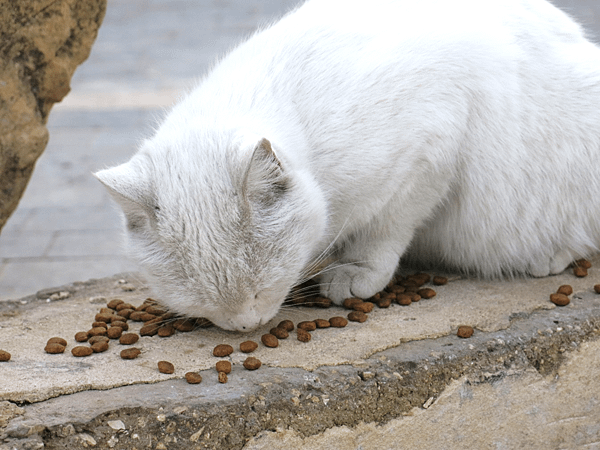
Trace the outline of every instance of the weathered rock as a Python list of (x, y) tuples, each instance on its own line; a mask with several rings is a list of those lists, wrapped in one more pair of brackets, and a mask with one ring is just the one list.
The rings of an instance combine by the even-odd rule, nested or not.
[(106, 10), (106, 0), (32, 0), (25, 2), (17, 0), (5, 0), (0, 3), (0, 230), (16, 207), (32, 173), (36, 161), (45, 148), (48, 141), (47, 118), (53, 104), (60, 101), (70, 90), (70, 80), (77, 66), (88, 57)]

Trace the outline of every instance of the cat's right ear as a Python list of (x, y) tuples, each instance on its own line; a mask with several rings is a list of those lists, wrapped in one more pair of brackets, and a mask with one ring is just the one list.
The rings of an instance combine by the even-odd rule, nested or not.
[(128, 162), (119, 166), (99, 171), (93, 174), (108, 190), (111, 195), (124, 212), (128, 228), (133, 231), (143, 228), (156, 217), (156, 212), (158, 208), (152, 194), (152, 189), (147, 179)]

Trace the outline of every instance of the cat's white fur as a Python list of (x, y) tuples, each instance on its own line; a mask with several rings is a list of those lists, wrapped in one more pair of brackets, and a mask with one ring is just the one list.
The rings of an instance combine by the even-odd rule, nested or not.
[(178, 313), (206, 317), (225, 329), (249, 330), (273, 318), (290, 288), (304, 277), (324, 251), (338, 262), (321, 273), (322, 293), (338, 303), (350, 296), (367, 297), (386, 286), (402, 257), (494, 277), (515, 273), (542, 276), (560, 272), (574, 259), (598, 251), (600, 244), (600, 50), (584, 37), (580, 26), (545, 0), (310, 0), (269, 28), (260, 31), (225, 57), (184, 100), (174, 107), (156, 133), (127, 164), (96, 173), (122, 207), (128, 222), (129, 248), (149, 274), (161, 299)]

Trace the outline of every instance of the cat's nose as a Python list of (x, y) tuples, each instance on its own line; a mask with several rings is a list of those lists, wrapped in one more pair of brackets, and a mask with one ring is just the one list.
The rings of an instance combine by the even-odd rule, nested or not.
[(251, 307), (245, 308), (236, 315), (231, 318), (230, 322), (232, 326), (235, 330), (243, 332), (247, 332), (251, 331), (255, 329), (262, 324), (262, 318), (256, 308)]

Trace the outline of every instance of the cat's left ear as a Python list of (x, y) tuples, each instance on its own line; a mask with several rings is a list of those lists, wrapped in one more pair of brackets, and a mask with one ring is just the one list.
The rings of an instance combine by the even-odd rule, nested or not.
[(242, 191), (246, 198), (251, 199), (258, 200), (262, 202), (271, 203), (282, 196), (287, 190), (289, 186), (289, 178), (283, 165), (273, 149), (269, 140), (262, 138), (254, 146), (250, 160), (245, 173)]

